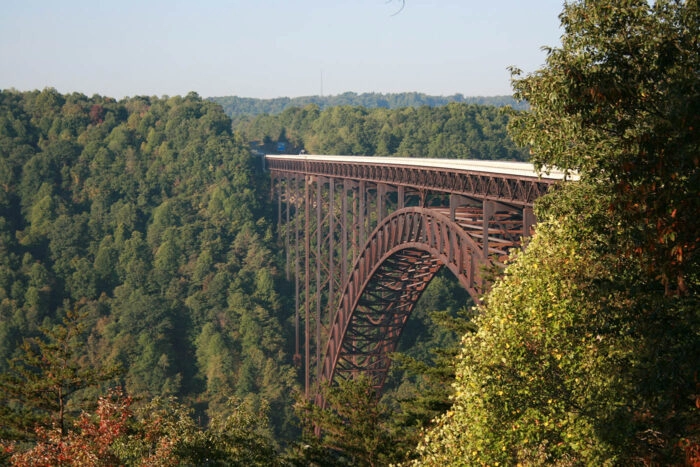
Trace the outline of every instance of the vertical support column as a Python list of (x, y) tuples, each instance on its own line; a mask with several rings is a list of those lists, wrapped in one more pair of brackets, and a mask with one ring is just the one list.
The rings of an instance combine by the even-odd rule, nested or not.
[[(294, 223), (295, 225), (295, 244), (294, 248), (295, 276), (295, 349), (294, 362), (297, 368), (301, 366), (300, 339), (300, 285), (301, 263), (300, 240), (301, 222), (300, 207), (299, 184), (299, 179), (295, 177), (289, 180), (293, 185), (293, 197), (295, 206), (296, 206)], [(288, 230), (287, 236), (288, 240), (290, 236)], [(292, 208), (288, 204), (288, 211)], [(291, 204), (291, 198), (287, 201)]]
[(359, 224), (360, 214), (360, 200), (361, 196), (359, 183), (352, 183), (352, 190), (353, 194), (352, 203), (352, 220), (351, 226), (352, 232), (351, 247), (353, 260), (358, 257), (360, 245), (360, 229)]
[(397, 202), (398, 208), (399, 210), (404, 208), (405, 206), (405, 188), (403, 185), (399, 185), (397, 189), (398, 193), (397, 194)]
[(378, 183), (377, 186), (377, 207), (376, 205), (377, 213), (377, 225), (379, 225), (386, 216), (386, 198), (387, 188), (386, 184)]
[[(536, 217), (532, 207), (524, 207), (522, 216), (523, 218), (523, 238), (529, 238), (532, 232), (532, 228), (536, 223)], [(525, 246), (526, 242), (523, 242), (523, 247)]]
[(483, 200), (483, 231), (482, 229), (483, 240), (482, 249), (483, 247), (483, 257), (488, 259), (489, 253), (489, 227), (490, 221), (493, 217), (495, 210), (495, 206), (493, 202), (488, 200)]
[(305, 278), (304, 306), (305, 312), (305, 396), (308, 401), (310, 394), (310, 362), (311, 358), (310, 353), (310, 296), (309, 292), (310, 286), (310, 236), (309, 232), (311, 199), (310, 186), (312, 182), (311, 176), (307, 175), (305, 178), (305, 185), (304, 189), (305, 193), (305, 217)]
[[(358, 218), (359, 234), (358, 250), (363, 247), (366, 241), (366, 228), (365, 221), (366, 223), (367, 195), (367, 191), (366, 182), (363, 180), (359, 182), (359, 189), (358, 193), (359, 197), (359, 214)], [(356, 253), (359, 254), (359, 251)]]
[(315, 263), (316, 271), (315, 277), (316, 279), (316, 311), (315, 339), (316, 371), (317, 369), (316, 381), (318, 382), (320, 367), (321, 329), (322, 292), (323, 288), (322, 277), (322, 260), (323, 230), (323, 188), (327, 180), (322, 177), (317, 177), (315, 186), (316, 192), (316, 259)]
[(347, 279), (347, 266), (348, 244), (348, 194), (347, 187), (348, 179), (342, 179), (341, 209), (342, 209), (341, 234), (341, 280), (340, 282), (342, 287)]
[[(334, 310), (335, 302), (334, 291), (336, 279), (335, 264), (335, 228), (337, 220), (335, 210), (335, 179), (331, 177), (329, 180), (329, 193), (328, 212), (329, 228), (328, 232), (329, 236), (328, 247), (329, 252), (328, 259), (329, 263), (328, 267), (329, 275), (328, 291), (327, 314), (330, 318)], [(320, 378), (321, 366), (321, 361), (319, 356), (318, 366)]]
[[(284, 223), (282, 223), (282, 214), (281, 210), (282, 200), (282, 187), (279, 188), (279, 202), (278, 204), (279, 226), (284, 225), (285, 248), (286, 256), (285, 272), (287, 281), (291, 280), (291, 258), (290, 237), (291, 235), (290, 212), (292, 208), (291, 204), (290, 183), (296, 183), (296, 179), (284, 179), (285, 215)], [(278, 230), (278, 234), (282, 236), (282, 232)]]
[(283, 225), (282, 218), (282, 186), (283, 182), (279, 179), (273, 176), (271, 183), (271, 199), (274, 199), (276, 193), (277, 209), (277, 215), (278, 237), (278, 241), (282, 241), (282, 233), (281, 226)]
[(457, 221), (456, 220), (456, 210), (458, 206), (459, 202), (457, 201), (459, 200), (458, 196), (454, 194), (450, 194), (449, 196), (450, 212), (450, 220), (453, 222)]

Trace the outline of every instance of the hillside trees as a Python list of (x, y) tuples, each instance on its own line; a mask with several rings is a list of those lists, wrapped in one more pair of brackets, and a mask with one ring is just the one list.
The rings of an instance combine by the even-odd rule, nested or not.
[(236, 121), (242, 117), (256, 116), (263, 114), (276, 115), (292, 108), (303, 108), (311, 105), (323, 110), (338, 106), (355, 106), (370, 109), (378, 108), (395, 109), (406, 107), (438, 107), (453, 103), (473, 104), (498, 107), (511, 106), (522, 110), (527, 106), (519, 103), (510, 96), (488, 96), (466, 97), (460, 94), (449, 96), (431, 96), (418, 92), (385, 94), (377, 93), (359, 93), (347, 92), (333, 96), (306, 96), (293, 98), (283, 97), (268, 99), (247, 98), (235, 96), (212, 97), (211, 100), (221, 105), (225, 113)]
[(255, 174), (256, 166), (241, 139), (231, 133), (231, 122), (216, 105), (192, 93), (183, 97), (136, 97), (118, 101), (100, 96), (62, 95), (52, 89), (24, 93), (0, 91), (0, 301), (0, 371), (6, 372), (23, 339), (39, 337), (41, 325), (48, 328), (61, 322), (61, 310), (80, 302), (88, 315), (85, 324), (86, 353), (94, 364), (120, 364), (125, 370), (119, 381), (138, 405), (156, 396), (173, 396), (189, 402), (197, 400), (197, 418), (204, 424), (214, 415), (224, 417), (235, 409), (226, 402), (234, 395), (255, 407), (271, 404), (272, 429), (280, 440), (290, 435), (290, 395), (295, 373), (286, 358), (286, 343), (280, 324), (287, 319), (284, 299), (276, 292), (279, 276), (272, 247), (269, 223), (264, 220), (266, 193)]
[(277, 115), (263, 115), (237, 121), (235, 128), (243, 133), (248, 140), (261, 142), (266, 152), (276, 152), (273, 142), (284, 141), (291, 145), (290, 151), (305, 150), (309, 153), (318, 154), (366, 155), (389, 156), (518, 160), (526, 160), (526, 153), (516, 147), (507, 134), (508, 115), (496, 107), (459, 103), (451, 103), (438, 107), (409, 107), (390, 110), (383, 108), (368, 109), (363, 107), (339, 106), (320, 110), (316, 105), (309, 105), (303, 108), (290, 108)]
[(676, 465), (697, 463), (700, 443), (696, 362), (700, 359), (697, 244), (698, 130), (698, 2), (637, 1), (617, 2), (602, 0), (568, 2), (561, 17), (566, 33), (561, 47), (550, 51), (545, 68), (527, 77), (513, 77), (516, 94), (528, 100), (532, 110), (514, 119), (515, 140), (531, 146), (535, 162), (545, 169), (556, 166), (578, 171), (582, 179), (543, 198), (537, 207), (538, 231), (526, 251), (512, 260), (503, 279), (495, 284), (476, 317), (477, 333), (465, 336), (458, 364), (455, 403), (419, 446), (421, 465), (544, 465)]
[(606, 184), (614, 190), (614, 210), (627, 227), (620, 244), (628, 254), (636, 254), (666, 285), (668, 293), (688, 294), (688, 279), (698, 265), (698, 225), (700, 173), (700, 92), (700, 9), (696, 0), (679, 2), (665, 1), (654, 2), (632, 1), (619, 5), (614, 2), (576, 2), (566, 7), (561, 19), (565, 32), (562, 47), (550, 50), (546, 67), (530, 76), (518, 79), (517, 69), (514, 84), (517, 97), (530, 103), (533, 111), (517, 116), (513, 123), (514, 136), (519, 143), (530, 146), (535, 164), (545, 169), (554, 166), (580, 173), (585, 179)]

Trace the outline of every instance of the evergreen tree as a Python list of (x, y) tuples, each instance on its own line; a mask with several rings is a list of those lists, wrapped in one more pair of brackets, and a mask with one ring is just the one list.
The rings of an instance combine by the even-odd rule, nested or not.
[(361, 376), (357, 379), (340, 381), (337, 385), (328, 385), (321, 389), (325, 401), (322, 407), (310, 401), (301, 401), (297, 403), (297, 411), (306, 429), (320, 434), (320, 442), (312, 441), (308, 449), (298, 452), (308, 462), (332, 459), (332, 465), (364, 466), (374, 466), (385, 465), (397, 460), (401, 453), (397, 451), (395, 443), (388, 428), (390, 412), (386, 406), (377, 403), (378, 397), (367, 378)]
[(61, 434), (65, 434), (69, 425), (68, 421), (79, 411), (80, 407), (72, 407), (69, 403), (73, 394), (80, 390), (112, 379), (118, 374), (119, 368), (97, 368), (84, 363), (86, 327), (84, 323), (86, 314), (75, 310), (67, 310), (62, 324), (42, 328), (42, 337), (25, 339), (21, 348), (21, 354), (10, 361), (9, 371), (0, 375), (0, 398), (2, 398), (2, 431), (0, 438), (32, 439), (36, 426), (57, 428)]

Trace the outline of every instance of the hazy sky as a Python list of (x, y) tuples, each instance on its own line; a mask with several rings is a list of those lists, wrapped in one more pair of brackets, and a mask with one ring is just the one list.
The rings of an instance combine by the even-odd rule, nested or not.
[(541, 46), (559, 46), (561, 33), (558, 17), (564, 0), (407, 0), (404, 10), (394, 15), (401, 5), (395, 0), (0, 0), (0, 89), (14, 88), (22, 91), (54, 86), (60, 93), (80, 92), (89, 96), (95, 93), (118, 98), (137, 95), (183, 95), (193, 90), (203, 97), (231, 95), (263, 98), (356, 92), (420, 92), (436, 95), (461, 93), (467, 96), (511, 94), (509, 65), (533, 72), (545, 62)]

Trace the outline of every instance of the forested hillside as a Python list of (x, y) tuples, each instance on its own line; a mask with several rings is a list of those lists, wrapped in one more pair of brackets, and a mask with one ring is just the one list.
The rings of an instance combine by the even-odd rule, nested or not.
[(304, 107), (310, 104), (315, 104), (321, 109), (339, 106), (358, 106), (370, 109), (379, 108), (396, 109), (406, 107), (418, 107), (427, 106), (434, 107), (443, 106), (449, 103), (462, 103), (495, 106), (511, 106), (517, 109), (526, 109), (526, 104), (517, 101), (510, 96), (466, 97), (460, 94), (449, 96), (432, 96), (417, 92), (407, 93), (361, 93), (347, 92), (342, 94), (329, 96), (308, 96), (292, 98), (286, 97), (267, 99), (248, 98), (235, 96), (224, 96), (208, 98), (223, 107), (225, 113), (234, 119), (240, 116), (253, 116), (261, 114), (278, 114), (289, 108), (296, 107)]
[(527, 152), (514, 144), (506, 132), (510, 113), (496, 107), (472, 104), (451, 103), (440, 107), (409, 107), (391, 110), (381, 108), (369, 109), (363, 107), (339, 106), (322, 110), (316, 105), (308, 105), (302, 108), (290, 108), (277, 115), (263, 115), (239, 119), (233, 126), (249, 140), (259, 142), (263, 151), (269, 153), (278, 151), (277, 143), (282, 141), (286, 145), (284, 151), (293, 153), (302, 150), (315, 154), (367, 155), (502, 160), (527, 160)]
[[(268, 205), (268, 174), (258, 173), (246, 139), (232, 133), (232, 123), (219, 106), (192, 93), (184, 97), (136, 97), (118, 101), (101, 96), (63, 95), (51, 89), (30, 92), (0, 91), (0, 412), (0, 465), (11, 455), (15, 465), (31, 465), (31, 459), (78, 459), (87, 452), (104, 462), (149, 465), (155, 457), (165, 459), (161, 465), (200, 464), (204, 458), (224, 464), (267, 465), (277, 462), (308, 462), (314, 455), (324, 463), (355, 465), (359, 458), (335, 446), (301, 438), (297, 375), (290, 356), (293, 306), (289, 301)], [(382, 407), (386, 416), (373, 429), (394, 434), (380, 443), (384, 461), (403, 459), (417, 441), (420, 428), (447, 407), (452, 366), (445, 356), (456, 353), (458, 337), (465, 330), (447, 323), (470, 300), (454, 279), (442, 275), (432, 283), (405, 333), (402, 348), (416, 358), (395, 369)], [(440, 377), (422, 377), (430, 360), (441, 360)], [(370, 112), (343, 106), (330, 111), (329, 116)], [(295, 451), (299, 442), (315, 444), (314, 451)], [(289, 109), (281, 117), (303, 114), (309, 109)], [(348, 445), (362, 441), (364, 434), (346, 438)], [(444, 108), (475, 111), (471, 106)], [(449, 347), (436, 356), (436, 347)]]
[[(295, 373), (286, 355), (285, 324), (289, 310), (276, 284), (280, 284), (264, 199), (257, 199), (260, 192), (247, 145), (232, 135), (231, 122), (219, 106), (191, 94), (185, 97), (159, 98), (137, 97), (121, 101), (78, 94), (62, 95), (51, 89), (25, 93), (0, 91), (0, 374), (19, 376), (28, 363), (12, 366), (13, 359), (28, 357), (21, 344), (24, 338), (41, 338), (30, 342), (51, 344), (52, 329), (73, 329), (77, 312), (81, 329), (73, 354), (79, 368), (122, 368), (110, 385), (121, 383), (129, 395), (143, 403), (156, 397), (175, 396), (197, 409), (196, 418), (203, 422), (211, 416), (231, 414), (228, 398), (235, 396), (256, 408), (263, 399), (268, 403), (277, 439), (288, 439)], [(0, 391), (1, 437), (23, 437), (21, 422), (24, 396)], [(82, 405), (67, 397), (67, 411), (74, 417)], [(101, 389), (96, 387), (79, 395), (96, 401)], [(33, 410), (50, 420), (51, 411)], [(5, 378), (5, 390), (16, 380)]]

